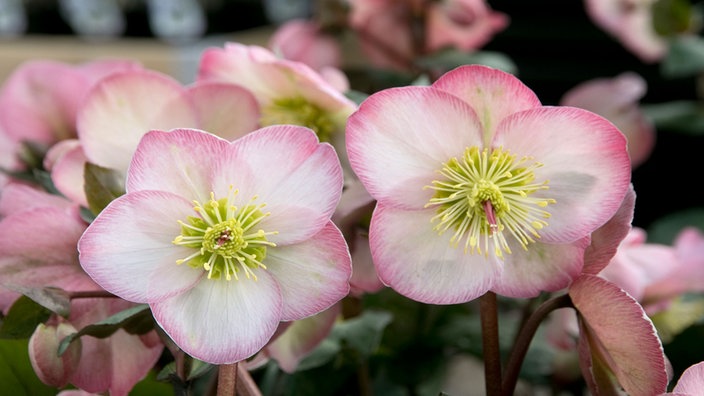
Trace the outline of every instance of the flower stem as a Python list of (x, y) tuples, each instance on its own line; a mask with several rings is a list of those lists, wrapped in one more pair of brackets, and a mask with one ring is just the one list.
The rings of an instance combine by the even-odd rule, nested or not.
[(238, 365), (238, 371), (236, 387), (237, 393), (242, 396), (262, 396), (262, 393), (258, 386), (251, 376), (245, 365)]
[(485, 369), (485, 387), (487, 396), (497, 396), (501, 394), (501, 362), (499, 344), (498, 312), (497, 303), (497, 295), (493, 292), (489, 291), (482, 296), (479, 300), (483, 347), (483, 353)]
[(217, 396), (235, 396), (236, 394), (237, 381), (238, 369), (238, 363), (231, 364), (224, 364), (219, 366), (218, 377)]
[(560, 308), (573, 307), (571, 300), (569, 295), (565, 294), (546, 301), (538, 307), (528, 319), (520, 330), (511, 353), (508, 359), (501, 386), (502, 390), (501, 395), (509, 396), (513, 394), (518, 378), (523, 361), (530, 345), (531, 341), (540, 325), (550, 312)]
[(96, 290), (92, 291), (79, 291), (69, 292), (69, 299), (92, 298), (118, 298), (115, 295), (104, 290)]

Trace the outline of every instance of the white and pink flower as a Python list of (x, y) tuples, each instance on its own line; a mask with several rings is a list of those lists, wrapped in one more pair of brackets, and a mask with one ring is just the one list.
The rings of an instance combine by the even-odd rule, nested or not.
[(533, 92), (512, 75), (483, 66), (464, 66), (447, 73), (430, 87), (406, 87), (389, 89), (370, 96), (350, 118), (347, 131), (347, 147), (352, 168), (377, 203), (371, 222), (370, 235), (371, 252), (381, 280), (402, 294), (421, 302), (447, 304), (472, 300), (490, 290), (510, 297), (531, 297), (543, 291), (555, 291), (565, 287), (580, 274), (590, 233), (608, 221), (618, 210), (629, 188), (630, 167), (625, 138), (611, 123), (596, 114), (578, 108), (542, 106)]
[(338, 158), (330, 145), (320, 143), (309, 129), (295, 126), (274, 126), (253, 132), (231, 143), (213, 135), (195, 130), (151, 131), (143, 138), (132, 160), (127, 177), (127, 193), (107, 206), (89, 227), (79, 243), (80, 259), (85, 270), (105, 289), (130, 301), (149, 304), (158, 323), (185, 352), (199, 359), (216, 364), (237, 362), (249, 357), (265, 346), (281, 322), (301, 319), (327, 309), (348, 293), (351, 268), (349, 252), (341, 234), (330, 219), (342, 191), (342, 173)]

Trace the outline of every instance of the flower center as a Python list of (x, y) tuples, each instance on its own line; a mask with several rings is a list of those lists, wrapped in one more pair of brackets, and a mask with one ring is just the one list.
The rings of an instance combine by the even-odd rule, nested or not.
[(230, 192), (227, 198), (216, 200), (213, 192), (209, 201), (204, 204), (194, 200), (194, 209), (198, 216), (189, 216), (186, 222), (178, 220), (181, 227), (181, 233), (171, 243), (196, 249), (194, 253), (185, 258), (177, 260), (177, 264), (187, 263), (194, 268), (201, 268), (208, 273), (208, 279), (239, 280), (239, 275), (243, 273), (249, 279), (258, 279), (254, 271), (258, 268), (267, 269), (263, 263), (267, 248), (277, 246), (267, 240), (268, 236), (277, 234), (277, 232), (268, 232), (254, 228), (269, 214), (261, 211), (265, 204), (253, 204), (257, 197), (253, 197), (246, 206), (239, 208), (231, 204), (238, 192), (230, 186)]
[(313, 130), (316, 134), (321, 142), (329, 142), (332, 134), (335, 129), (335, 123), (328, 115), (326, 111), (313, 104), (301, 97), (289, 98), (276, 99), (272, 103), (261, 110), (260, 122), (262, 126), (266, 126), (282, 124), (290, 124), (304, 126)]
[(527, 245), (540, 238), (538, 231), (547, 226), (546, 220), (551, 214), (542, 208), (557, 202), (553, 199), (532, 196), (536, 191), (549, 189), (547, 180), (539, 183), (534, 182), (535, 178), (534, 171), (543, 165), (529, 157), (517, 158), (501, 148), (479, 150), (478, 147), (466, 148), (462, 159), (452, 158), (444, 164), (439, 173), (443, 176), (443, 180), (434, 180), (431, 185), (424, 187), (435, 190), (435, 194), (424, 207), (437, 207), (437, 213), (430, 221), (437, 224), (432, 228), (442, 234), (451, 228), (455, 232), (450, 240), (453, 247), (457, 247), (464, 239), (464, 252), (476, 253), (488, 255), (491, 247), (497, 257), (503, 258), (503, 252), (512, 254), (505, 235), (511, 235), (527, 251)]

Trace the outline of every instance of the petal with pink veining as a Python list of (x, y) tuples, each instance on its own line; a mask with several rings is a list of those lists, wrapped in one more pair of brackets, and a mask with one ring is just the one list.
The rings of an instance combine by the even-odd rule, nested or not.
[(380, 279), (399, 293), (417, 301), (433, 304), (450, 304), (466, 302), (479, 297), (490, 289), (501, 274), (501, 262), (493, 256), (465, 253), (462, 246), (454, 247), (450, 243), (451, 232), (446, 233), (441, 236), (434, 230), (430, 221), (435, 212), (431, 209), (419, 211), (407, 211), (378, 204), (373, 215), (370, 232), (370, 245), (374, 262)]
[(352, 269), (350, 255), (343, 238), (339, 231), (331, 221), (319, 232), (306, 241), (296, 244), (271, 248), (267, 250), (267, 255), (265, 262), (268, 271), (279, 280), (283, 301), (282, 321), (297, 320), (328, 308), (348, 294), (349, 290), (349, 281)]
[[(595, 382), (592, 372), (601, 373), (611, 372), (628, 394), (637, 396), (657, 394), (665, 391), (668, 381), (665, 359), (661, 344), (654, 327), (640, 305), (629, 295), (612, 283), (592, 275), (583, 275), (572, 284), (569, 290), (570, 297), (581, 318), (580, 335), (582, 362), (582, 371), (590, 384), (597, 387), (604, 384), (598, 377)], [(590, 351), (591, 357), (583, 354)], [(591, 388), (592, 392), (598, 392), (598, 389)]]
[(79, 242), (78, 247), (82, 267), (97, 283), (110, 292), (130, 301), (144, 303), (158, 301), (191, 288), (203, 275), (203, 269), (193, 268), (186, 264), (177, 265), (175, 261), (189, 257), (196, 249), (172, 244), (175, 237), (181, 234), (181, 227), (177, 221), (186, 221), (188, 216), (195, 215), (193, 204), (186, 199), (171, 193), (152, 191), (138, 191), (123, 196), (110, 203), (90, 225)]
[(348, 120), (347, 131), (347, 151), (352, 168), (373, 197), (387, 206), (396, 206), (408, 209), (421, 209), (433, 195), (432, 191), (424, 188), (438, 177), (438, 172), (450, 158), (462, 155), (466, 147), (482, 147), (481, 129), (477, 117), (469, 106), (451, 95), (428, 87), (404, 87), (388, 89), (370, 96)]
[(282, 298), (277, 281), (264, 270), (257, 274), (258, 280), (243, 279), (230, 281), (204, 279), (193, 288), (183, 293), (151, 305), (153, 314), (159, 324), (185, 352), (194, 357), (213, 364), (228, 364), (246, 359), (264, 347), (277, 328), (282, 310)]

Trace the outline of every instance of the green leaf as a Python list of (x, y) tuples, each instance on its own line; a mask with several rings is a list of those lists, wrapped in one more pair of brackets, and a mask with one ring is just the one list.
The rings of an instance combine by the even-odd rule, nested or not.
[(28, 349), (28, 340), (0, 340), (0, 380), (1, 388), (0, 393), (4, 395), (21, 396), (52, 396), (57, 394), (57, 390), (42, 383), (35, 374), (29, 360)]
[(70, 298), (68, 293), (62, 289), (54, 287), (34, 288), (29, 288), (19, 285), (14, 285), (10, 284), (4, 286), (11, 290), (15, 291), (22, 294), (47, 309), (64, 317), (68, 317), (70, 313)]
[(29, 338), (39, 324), (44, 322), (51, 316), (52, 312), (48, 309), (42, 306), (26, 296), (21, 296), (11, 307), (7, 315), (3, 320), (0, 326), (0, 338), (5, 339), (12, 339)]
[(704, 68), (704, 42), (701, 37), (690, 35), (676, 37), (670, 41), (669, 52), (661, 64), (661, 72), (665, 77), (672, 78), (677, 78), (694, 76), (700, 73)]
[(70, 335), (63, 339), (59, 346), (58, 355), (64, 354), (70, 343), (84, 335), (88, 335), (98, 338), (106, 338), (110, 336), (120, 329), (123, 329), (131, 334), (144, 334), (153, 328), (153, 321), (150, 310), (148, 305), (142, 304), (117, 313), (101, 321), (83, 328), (79, 331)]
[[(188, 357), (186, 358), (190, 360), (190, 369), (186, 379), (190, 381), (200, 377), (206, 374), (216, 366), (194, 358)], [(171, 381), (178, 377), (176, 370), (175, 362), (170, 362), (160, 371), (156, 377), (157, 380), (162, 381)]]
[(694, 208), (673, 213), (663, 217), (652, 223), (648, 230), (648, 242), (655, 243), (660, 243), (670, 245), (678, 234), (686, 227), (696, 227), (704, 231), (704, 208)]
[(340, 342), (338, 340), (328, 339), (330, 338), (324, 340), (308, 355), (300, 361), (296, 369), (298, 371), (303, 371), (322, 366), (332, 361), (335, 357), (339, 355), (341, 348)]
[(435, 68), (439, 67), (444, 69), (449, 70), (462, 65), (477, 64), (488, 66), (499, 69), (512, 74), (516, 74), (518, 70), (517, 65), (505, 54), (498, 52), (487, 51), (465, 52), (454, 49), (447, 49), (419, 59), (418, 64), (425, 68)]
[(146, 377), (135, 385), (129, 393), (129, 396), (173, 396), (173, 391), (172, 387), (165, 383), (158, 380), (155, 375), (154, 371), (150, 371)]
[(332, 336), (340, 340), (363, 356), (369, 356), (379, 347), (384, 330), (392, 320), (392, 316), (389, 312), (367, 310), (362, 315), (337, 323), (332, 331)]
[(95, 214), (99, 213), (111, 202), (118, 197), (124, 194), (124, 177), (117, 171), (112, 169), (106, 168), (87, 162), (84, 169), (84, 189), (90, 210)]
[(704, 135), (704, 106), (701, 102), (681, 100), (641, 106), (644, 112), (655, 124), (658, 130), (665, 130), (675, 132), (684, 133), (697, 136)]

